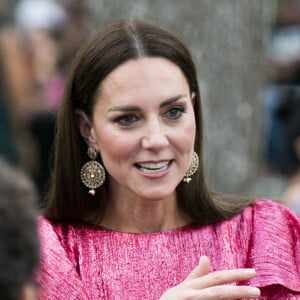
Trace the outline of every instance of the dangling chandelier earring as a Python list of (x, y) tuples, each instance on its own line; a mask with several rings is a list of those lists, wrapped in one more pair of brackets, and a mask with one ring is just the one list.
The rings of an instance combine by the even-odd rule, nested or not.
[(81, 169), (80, 175), (82, 183), (90, 189), (89, 192), (91, 195), (95, 195), (95, 189), (99, 187), (104, 183), (105, 179), (105, 171), (103, 167), (99, 162), (95, 161), (95, 160), (97, 156), (97, 152), (95, 148), (91, 147), (89, 147), (87, 151), (88, 156), (92, 160), (85, 163)]
[(196, 172), (199, 166), (199, 158), (196, 152), (194, 151), (192, 155), (192, 158), (191, 163), (183, 179), (183, 182), (188, 183), (192, 180), (191, 176)]

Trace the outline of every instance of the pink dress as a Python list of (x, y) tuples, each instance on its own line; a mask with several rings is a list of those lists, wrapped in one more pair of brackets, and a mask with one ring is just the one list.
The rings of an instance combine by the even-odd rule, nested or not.
[(258, 299), (300, 299), (300, 221), (296, 215), (280, 204), (267, 200), (257, 200), (254, 207), (247, 207), (243, 213), (228, 221), (211, 226), (202, 226), (191, 225), (163, 232), (142, 234), (117, 232), (103, 228), (77, 224), (55, 224), (41, 217), (39, 221), (39, 227), (42, 249), (41, 257), (42, 261), (38, 278), (40, 286), (40, 299), (78, 299), (82, 300), (91, 299), (141, 299), (145, 300), (152, 299), (157, 300), (169, 288), (181, 283), (197, 265), (201, 255), (207, 255), (212, 261), (211, 271), (239, 268), (256, 268), (257, 277), (246, 283), (261, 288), (262, 296)]

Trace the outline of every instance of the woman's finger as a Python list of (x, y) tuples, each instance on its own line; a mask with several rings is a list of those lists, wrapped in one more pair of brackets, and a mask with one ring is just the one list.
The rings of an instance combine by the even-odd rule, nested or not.
[(187, 280), (200, 277), (208, 274), (209, 272), (210, 265), (210, 261), (208, 257), (206, 256), (201, 256), (199, 262), (198, 266), (190, 273), (186, 279)]
[(234, 269), (232, 270), (226, 270), (218, 271), (196, 278), (197, 277), (191, 278), (193, 279), (189, 281), (189, 285), (191, 288), (198, 289), (202, 289), (226, 284), (235, 282), (248, 280), (254, 277), (256, 274), (254, 269)]
[(254, 299), (260, 296), (260, 291), (259, 289), (255, 287), (243, 286), (232, 286), (228, 285), (226, 286), (216, 286), (203, 289), (199, 291), (195, 291), (194, 297), (191, 299), (203, 299), (207, 300), (226, 299)]

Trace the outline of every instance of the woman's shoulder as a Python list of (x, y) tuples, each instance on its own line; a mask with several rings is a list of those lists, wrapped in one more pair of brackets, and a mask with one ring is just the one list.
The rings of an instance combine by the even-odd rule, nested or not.
[(267, 199), (256, 199), (251, 206), (246, 207), (243, 212), (233, 218), (233, 219), (228, 222), (238, 228), (238, 236), (249, 240), (253, 239), (255, 243), (263, 242), (265, 240), (272, 243), (273, 240), (278, 245), (283, 244), (287, 246), (293, 237), (300, 244), (300, 218), (286, 206), (278, 202)]
[(268, 199), (264, 199), (260, 198), (262, 199), (257, 199), (243, 209), (243, 211), (232, 218), (226, 221), (222, 222), (216, 225), (220, 227), (224, 227), (231, 226), (238, 227), (240, 231), (244, 232), (245, 230), (248, 234), (252, 234), (252, 231), (257, 230), (257, 228), (264, 230), (269, 230), (274, 231), (284, 229), (288, 226), (292, 226), (299, 227), (300, 218), (292, 211), (284, 205), (278, 202)]
[(64, 222), (52, 220), (49, 219), (44, 216), (38, 216), (38, 232), (42, 246), (45, 245), (49, 245), (61, 244), (66, 245), (69, 241), (74, 239), (77, 235), (78, 230), (84, 226), (77, 225), (70, 222)]
[(42, 215), (41, 215), (39, 216), (38, 216), (37, 220), (38, 224), (38, 228), (39, 234), (50, 231), (52, 231), (54, 230), (52, 222)]
[(74, 261), (74, 254), (76, 250), (78, 243), (84, 244), (90, 237), (90, 228), (81, 224), (69, 222), (64, 222), (51, 220), (43, 216), (38, 216), (38, 230), (40, 241), (42, 258), (43, 260), (52, 259), (51, 257), (56, 257), (60, 259), (65, 255), (70, 261)]
[(103, 230), (99, 227), (86, 223), (82, 221), (63, 221), (51, 220), (44, 216), (38, 216), (38, 231), (42, 244), (56, 243), (54, 242), (60, 243), (66, 246), (71, 243), (73, 244), (74, 240), (80, 241), (81, 240), (83, 241), (91, 237), (100, 236)]
[[(272, 253), (275, 248), (278, 248), (278, 251), (283, 249), (286, 254), (290, 248), (292, 252), (296, 249), (292, 249), (296, 243), (300, 246), (300, 218), (286, 206), (278, 202), (264, 199), (259, 199), (254, 202), (253, 207), (249, 211), (245, 210), (243, 214), (252, 214), (252, 238), (254, 242), (263, 244), (263, 247), (272, 247)], [(297, 251), (300, 256), (300, 247)]]
[(246, 207), (241, 215), (244, 217), (251, 215), (251, 221), (257, 226), (265, 225), (274, 229), (280, 229), (280, 227), (284, 227), (292, 225), (293, 226), (299, 226), (300, 218), (296, 214), (283, 204), (269, 199), (256, 199), (251, 207)]
[(245, 209), (241, 216), (241, 220), (245, 219), (249, 219), (251, 228), (249, 231), (249, 247), (247, 267), (252, 267), (256, 269), (257, 275), (250, 283), (259, 287), (264, 287), (272, 285), (280, 285), (292, 291), (300, 292), (300, 235), (300, 221), (298, 216), (284, 205), (275, 201), (264, 199), (257, 199), (252, 206)]
[(260, 198), (253, 201), (253, 207), (255, 210), (262, 211), (269, 210), (276, 211), (280, 212), (284, 214), (288, 214), (288, 216), (291, 212), (293, 216), (293, 213), (288, 207), (281, 203), (280, 202), (269, 199), (264, 198)]
[(60, 224), (58, 224), (52, 221), (41, 215), (42, 216), (38, 216), (38, 232), (40, 240), (41, 247), (42, 251), (44, 248), (47, 249), (50, 247), (57, 247), (55, 246), (61, 244), (61, 228)]
[(68, 230), (79, 230), (83, 228), (87, 228), (91, 227), (92, 229), (92, 226), (84, 223), (85, 222), (62, 220), (56, 220), (50, 219), (44, 216), (45, 215), (42, 215), (38, 216), (38, 226), (40, 229), (47, 230), (61, 231)]
[(252, 220), (250, 221), (255, 221), (256, 219), (265, 220), (276, 217), (289, 219), (290, 218), (295, 219), (299, 221), (299, 217), (289, 208), (285, 205), (277, 201), (265, 198), (259, 198), (252, 201), (251, 204), (247, 205), (240, 214), (236, 215), (232, 220), (238, 220), (246, 218)]
[(49, 219), (42, 215), (38, 216), (38, 231), (40, 235), (43, 234), (47, 235), (51, 233), (52, 232), (57, 232), (58, 229), (62, 227), (62, 225), (61, 223), (49, 220)]

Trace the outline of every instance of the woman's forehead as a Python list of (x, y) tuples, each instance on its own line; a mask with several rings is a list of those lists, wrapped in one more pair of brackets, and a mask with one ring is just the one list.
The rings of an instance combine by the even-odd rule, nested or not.
[(130, 60), (118, 67), (105, 78), (101, 84), (101, 89), (98, 97), (102, 99), (111, 98), (118, 102), (122, 99), (122, 102), (131, 101), (141, 96), (147, 99), (147, 96), (152, 97), (171, 97), (177, 94), (185, 94), (189, 90), (187, 81), (179, 66), (164, 58), (151, 58), (147, 57), (139, 59)]

